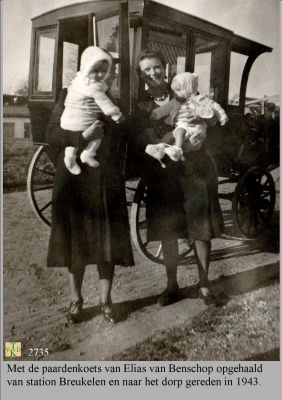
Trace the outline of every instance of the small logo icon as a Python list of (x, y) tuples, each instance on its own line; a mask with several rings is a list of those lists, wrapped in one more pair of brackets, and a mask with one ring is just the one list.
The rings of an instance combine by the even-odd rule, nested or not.
[(21, 357), (21, 342), (6, 342), (5, 345), (5, 357), (15, 358), (20, 357)]

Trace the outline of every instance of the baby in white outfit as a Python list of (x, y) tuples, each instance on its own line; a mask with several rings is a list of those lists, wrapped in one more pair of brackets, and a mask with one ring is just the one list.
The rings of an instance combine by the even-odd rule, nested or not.
[[(98, 122), (102, 114), (109, 116), (116, 122), (120, 122), (123, 117), (120, 110), (106, 94), (114, 74), (114, 64), (116, 62), (108, 52), (96, 46), (92, 46), (85, 49), (81, 57), (80, 68), (68, 89), (67, 95), (65, 101), (65, 108), (61, 118), (61, 126), (64, 130), (73, 131), (83, 131), (96, 122)], [(99, 163), (95, 158), (97, 151), (100, 146), (103, 135), (100, 129), (95, 137), (90, 141), (85, 149), (81, 152), (80, 159), (82, 163), (85, 163), (92, 167), (98, 167)], [(65, 148), (65, 154), (64, 161), (66, 166), (71, 173), (77, 175), (81, 173), (81, 169), (77, 161), (77, 148), (69, 146)]]
[[(171, 87), (175, 94), (176, 98), (163, 106), (156, 108), (151, 114), (150, 118), (156, 120), (161, 119), (170, 115), (173, 119), (175, 126), (173, 133), (175, 143), (172, 147), (162, 143), (157, 145), (148, 145), (146, 149), (147, 153), (160, 160), (166, 153), (174, 162), (180, 159), (184, 160), (182, 149), (186, 141), (196, 134), (200, 134), (202, 138), (205, 138), (208, 124), (208, 120), (214, 119), (214, 115), (221, 125), (225, 125), (228, 121), (228, 116), (222, 107), (217, 103), (204, 95), (198, 94), (198, 77), (196, 73), (183, 72), (175, 76), (172, 82)], [(192, 117), (198, 117), (196, 123), (191, 123), (189, 119)], [(177, 111), (175, 114), (175, 104), (177, 104)], [(163, 167), (165, 165), (161, 163)]]

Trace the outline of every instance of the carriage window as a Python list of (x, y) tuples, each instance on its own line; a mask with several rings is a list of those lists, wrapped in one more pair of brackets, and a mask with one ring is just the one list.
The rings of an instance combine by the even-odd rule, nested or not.
[[(211, 52), (207, 52), (199, 53), (196, 52), (195, 57), (195, 65), (194, 70), (198, 75), (198, 90), (201, 94), (208, 95), (210, 94), (210, 86), (211, 64)], [(213, 97), (214, 93), (211, 93), (211, 97)]]
[(34, 87), (35, 91), (44, 92), (52, 92), (53, 84), (53, 71), (54, 65), (55, 47), (56, 31), (48, 31), (38, 33), (36, 46), (37, 50), (37, 58), (35, 78), (35, 83)]
[[(117, 15), (97, 21), (97, 32), (98, 46), (103, 48), (110, 52), (114, 58), (119, 56), (119, 16)], [(118, 77), (113, 81), (111, 90), (114, 95), (119, 95), (118, 82)], [(116, 69), (117, 76), (119, 72), (117, 64)]]
[(119, 18), (117, 15), (112, 17), (101, 20), (97, 22), (97, 26), (98, 44), (100, 47), (104, 48), (110, 52), (117, 53), (117, 56), (119, 51), (118, 47), (119, 31)]
[(177, 32), (174, 34), (170, 33), (166, 33), (156, 30), (151, 29), (149, 33), (148, 44), (149, 48), (157, 50), (162, 53), (165, 59), (166, 63), (166, 75), (169, 82), (171, 82), (174, 76), (177, 74), (185, 71), (186, 51), (186, 34), (182, 34)]
[(63, 67), (62, 86), (63, 88), (67, 88), (70, 84), (71, 82), (74, 78), (78, 69), (78, 65), (79, 47), (77, 44), (67, 42), (63, 42)]
[(245, 55), (234, 52), (231, 52), (230, 68), (229, 87), (228, 104), (233, 105), (239, 105), (240, 90), (243, 71), (248, 57)]
[(197, 34), (195, 46), (195, 64), (194, 71), (198, 74), (199, 80), (199, 89), (198, 89), (201, 94), (208, 95), (209, 97), (218, 101), (222, 96), (221, 89), (222, 91), (222, 81), (224, 74), (222, 70), (222, 66), (224, 65), (225, 49), (224, 44), (214, 38), (207, 38)]

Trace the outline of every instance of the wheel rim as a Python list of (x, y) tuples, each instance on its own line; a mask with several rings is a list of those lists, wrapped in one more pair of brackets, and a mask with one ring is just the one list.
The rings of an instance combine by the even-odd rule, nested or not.
[[(159, 264), (163, 264), (163, 257), (161, 241), (148, 241), (147, 238), (146, 206), (146, 188), (140, 180), (137, 188), (135, 197), (132, 203), (131, 208), (130, 221), (131, 219), (131, 233), (134, 244), (139, 254), (144, 258), (151, 262), (152, 261)], [(183, 262), (192, 250), (187, 240), (178, 240), (179, 252), (179, 262)]]
[(30, 204), (37, 218), (46, 225), (51, 226), (52, 193), (54, 176), (55, 174), (55, 168), (48, 155), (48, 146), (40, 146), (34, 155), (29, 167), (27, 181), (27, 190)]
[(239, 182), (235, 190), (232, 203), (234, 223), (236, 230), (243, 236), (247, 238), (253, 238), (262, 233), (269, 224), (273, 215), (275, 203), (275, 184), (271, 174), (267, 171), (257, 167), (256, 167), (249, 170), (242, 178)]

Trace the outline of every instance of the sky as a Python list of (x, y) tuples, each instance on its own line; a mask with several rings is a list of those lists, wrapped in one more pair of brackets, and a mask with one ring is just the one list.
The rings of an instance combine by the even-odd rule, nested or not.
[[(158, 2), (191, 14), (226, 28), (241, 36), (248, 38), (273, 48), (272, 53), (263, 53), (256, 61), (252, 68), (247, 86), (247, 96), (260, 98), (266, 95), (279, 94), (279, 0), (157, 0)], [(2, 12), (3, 72), (3, 93), (13, 93), (28, 77), (31, 30), (31, 18), (53, 9), (70, 4), (88, 1), (86, 0), (2, 0)]]

